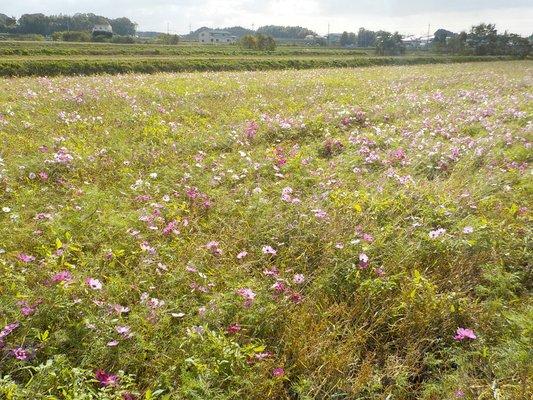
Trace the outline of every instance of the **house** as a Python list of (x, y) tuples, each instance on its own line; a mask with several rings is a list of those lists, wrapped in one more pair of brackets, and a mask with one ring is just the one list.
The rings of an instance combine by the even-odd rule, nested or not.
[(113, 32), (112, 28), (110, 24), (98, 24), (93, 27), (92, 32), (93, 36), (99, 35), (112, 36), (113, 36)]
[(204, 44), (231, 44), (236, 43), (237, 39), (236, 36), (231, 35), (228, 31), (206, 30), (201, 31), (198, 36), (199, 43)]
[(404, 44), (407, 49), (416, 49), (420, 47), (422, 42), (421, 38), (414, 36), (407, 36), (402, 39), (402, 43)]

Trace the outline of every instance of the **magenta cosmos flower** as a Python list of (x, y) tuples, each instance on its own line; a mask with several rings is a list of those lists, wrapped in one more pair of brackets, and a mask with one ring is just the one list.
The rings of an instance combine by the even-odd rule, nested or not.
[(117, 384), (119, 379), (118, 376), (108, 373), (101, 369), (100, 369), (96, 371), (95, 375), (96, 381), (97, 379), (100, 384), (100, 385), (104, 387), (113, 386)]
[(241, 329), (241, 327), (238, 323), (234, 323), (230, 325), (229, 325), (226, 330), (229, 334), (234, 334), (238, 333)]
[(72, 274), (68, 271), (61, 271), (54, 275), (51, 279), (52, 283), (58, 283), (63, 282), (67, 283), (72, 281), (74, 279), (73, 278)]
[(458, 328), (454, 337), (454, 339), (458, 341), (462, 341), (467, 339), (472, 340), (476, 339), (477, 337), (473, 331), (473, 330), (465, 328)]
[(285, 373), (284, 369), (280, 367), (273, 369), (272, 375), (275, 377), (282, 377)]

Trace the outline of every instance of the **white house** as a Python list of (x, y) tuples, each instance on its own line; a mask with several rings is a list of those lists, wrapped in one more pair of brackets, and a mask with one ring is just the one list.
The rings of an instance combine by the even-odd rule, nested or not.
[(199, 43), (204, 44), (229, 44), (236, 43), (237, 39), (236, 36), (231, 35), (229, 32), (225, 31), (206, 30), (202, 30), (199, 34)]

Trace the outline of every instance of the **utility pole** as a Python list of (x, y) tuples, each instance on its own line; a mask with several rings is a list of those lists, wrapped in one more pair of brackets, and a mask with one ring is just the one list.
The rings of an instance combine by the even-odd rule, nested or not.
[(189, 23), (189, 33), (192, 34), (192, 25), (193, 24)]
[(169, 22), (167, 22), (167, 36), (171, 35), (170, 34), (169, 26)]
[(428, 24), (428, 28), (427, 43), (427, 48), (429, 51), (429, 46), (430, 30), (430, 26), (432, 25)]
[(330, 24), (328, 21), (328, 27), (327, 42), (327, 47), (330, 47)]

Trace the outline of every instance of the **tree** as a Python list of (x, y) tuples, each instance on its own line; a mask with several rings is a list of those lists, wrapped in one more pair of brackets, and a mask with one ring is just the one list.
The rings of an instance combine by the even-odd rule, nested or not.
[(257, 33), (266, 35), (274, 38), (283, 39), (305, 39), (309, 35), (316, 35), (316, 33), (306, 28), (298, 26), (278, 26), (271, 25), (258, 28)]
[(340, 40), (340, 44), (343, 48), (344, 47), (349, 45), (349, 35), (347, 31), (344, 31), (341, 36)]
[(180, 39), (179, 35), (171, 34), (159, 34), (157, 37), (157, 42), (164, 44), (171, 45), (175, 45), (179, 44)]
[(123, 36), (134, 36), (136, 31), (136, 24), (127, 18), (124, 17), (111, 20), (110, 23), (115, 34)]
[(51, 33), (50, 28), (50, 23), (49, 18), (43, 14), (39, 13), (37, 14), (25, 14), (20, 17), (18, 21), (20, 33), (27, 34), (36, 34), (47, 35)]
[(496, 53), (497, 45), (497, 31), (494, 24), (488, 24), (482, 23), (471, 28), (467, 41), (468, 45), (475, 55), (487, 55)]
[(241, 46), (247, 49), (255, 50), (268, 51), (273, 51), (276, 47), (276, 43), (272, 37), (260, 34), (254, 35), (247, 35), (241, 38), (240, 42)]
[(405, 53), (405, 47), (402, 41), (402, 36), (396, 31), (393, 35), (389, 32), (383, 31), (379, 31), (376, 36), (376, 40), (375, 44), (376, 48), (376, 52), (380, 55), (399, 55)]
[(466, 52), (466, 48), (467, 34), (464, 30), (462, 32), (455, 36), (450, 39), (447, 43), (445, 49), (445, 51), (449, 52), (453, 54), (465, 54)]
[(353, 33), (349, 33), (345, 31), (345, 32), (342, 33), (340, 40), (340, 45), (343, 47), (356, 45), (357, 43), (357, 36)]
[(263, 34), (258, 34), (256, 35), (257, 41), (257, 48), (258, 50), (267, 51), (274, 51), (276, 47), (276, 44), (274, 40), (271, 36), (261, 35)]
[(372, 31), (368, 30), (364, 28), (360, 28), (358, 32), (357, 39), (357, 43), (358, 47), (370, 47), (375, 45), (376, 35), (376, 33)]
[(242, 37), (240, 41), (241, 46), (245, 48), (245, 49), (249, 49), (253, 50), (257, 48), (257, 41), (255, 36), (253, 35), (246, 35)]

